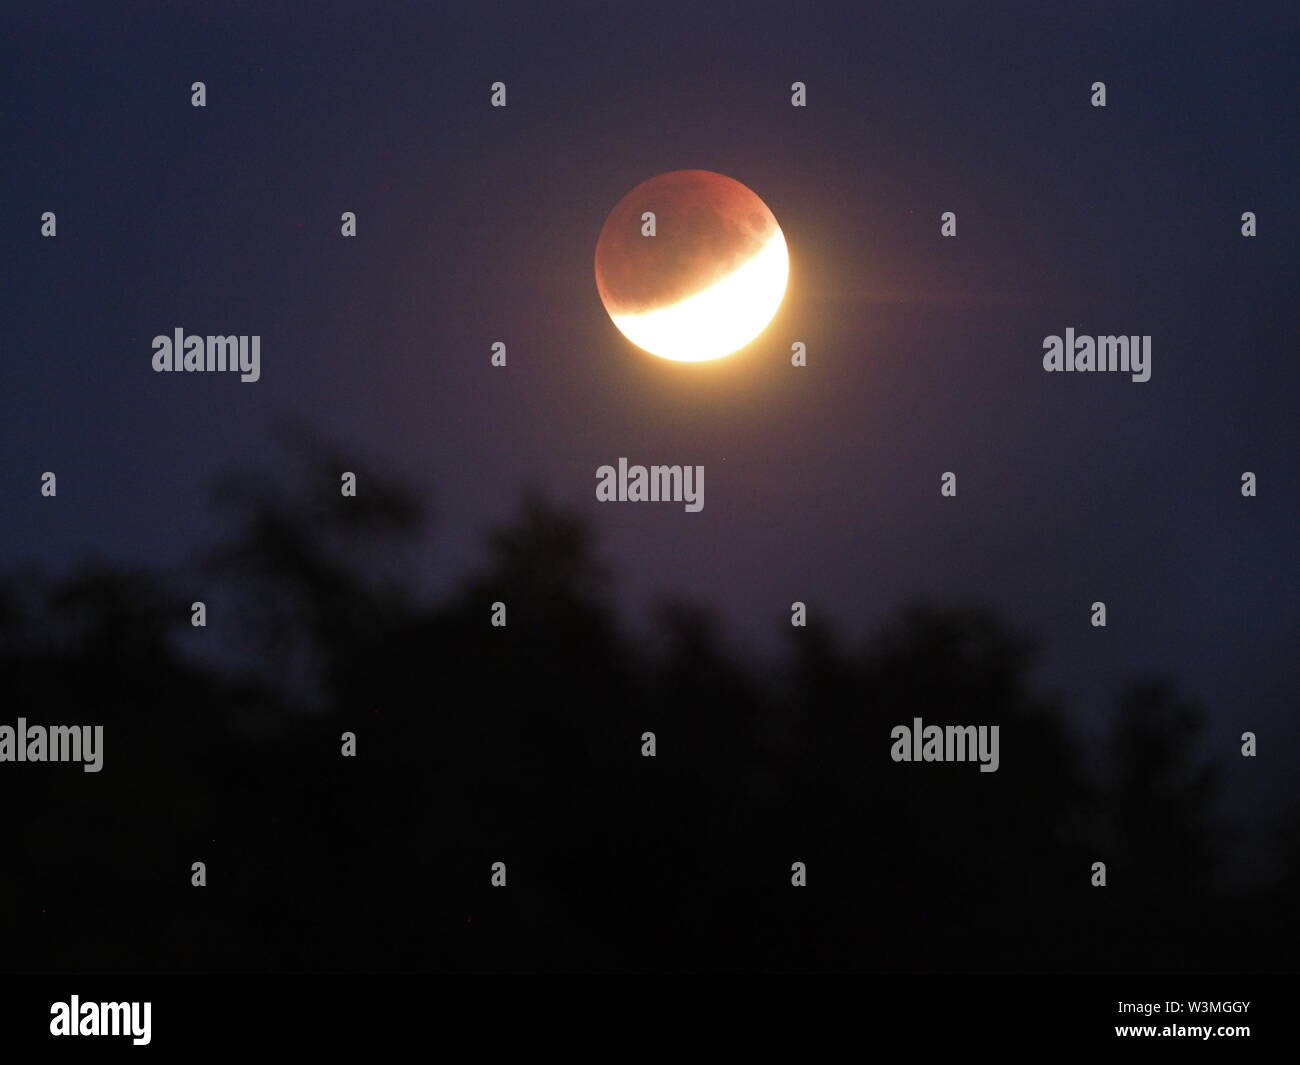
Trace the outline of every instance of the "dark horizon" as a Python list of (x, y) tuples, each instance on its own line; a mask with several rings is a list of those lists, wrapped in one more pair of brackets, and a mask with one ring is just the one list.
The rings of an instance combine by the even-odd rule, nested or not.
[[(1172, 678), (1136, 678), (1115, 692), (1105, 733), (1091, 740), (1074, 727), (1069, 706), (1034, 685), (1035, 641), (992, 611), (921, 604), (901, 611), (864, 646), (821, 622), (790, 631), (782, 656), (749, 663), (730, 654), (720, 620), (694, 603), (664, 602), (649, 640), (623, 625), (593, 532), (582, 515), (530, 500), (489, 541), (490, 564), (434, 603), (400, 584), (402, 557), (419, 538), (418, 497), (367, 472), (368, 497), (333, 499), (330, 454), (311, 449), (292, 491), (243, 481), (234, 534), (198, 566), (172, 572), (91, 567), (64, 581), (9, 577), (0, 587), (0, 671), (30, 730), (96, 713), (105, 735), (97, 766), (9, 765), (0, 780), (8, 807), (41, 811), (22, 828), (26, 862), (1, 876), (10, 972), (312, 972), (846, 971), (863, 972), (1288, 972), (1300, 934), (1291, 902), (1300, 873), (1300, 793), (1274, 823), (1250, 825), (1263, 860), (1244, 867), (1235, 858), (1243, 826), (1225, 817), (1219, 790), (1237, 772), (1232, 756), (1203, 760), (1196, 742), (1207, 715)], [(1003, 738), (954, 766), (894, 759), (897, 727), (994, 719)], [(183, 590), (204, 579), (223, 588), (206, 628), (193, 629)], [(791, 861), (803, 864), (813, 895), (790, 894)], [(190, 861), (202, 860), (209, 881), (200, 892), (185, 882)], [(507, 626), (487, 623), (492, 602), (510, 600)], [(495, 861), (509, 870), (508, 894), (488, 885)], [(1089, 885), (1089, 866), (1106, 861), (1105, 890)]]

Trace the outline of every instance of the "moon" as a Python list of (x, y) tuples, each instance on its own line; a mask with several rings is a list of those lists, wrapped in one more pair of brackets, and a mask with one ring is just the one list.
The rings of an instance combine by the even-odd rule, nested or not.
[(631, 343), (657, 356), (676, 361), (708, 361), (728, 356), (753, 341), (774, 317), (784, 297), (789, 273), (789, 255), (784, 235), (771, 210), (752, 190), (730, 177), (707, 170), (678, 170), (655, 176), (630, 190), (611, 211), (600, 233), (595, 250), (595, 278), (601, 301), (614, 324)]

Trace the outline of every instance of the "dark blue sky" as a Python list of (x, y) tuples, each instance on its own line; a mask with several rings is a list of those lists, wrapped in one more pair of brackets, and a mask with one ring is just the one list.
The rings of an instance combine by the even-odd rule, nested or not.
[[(1294, 5), (1001, 6), (701, 4), (383, 5), (383, 11), (256, 4), (58, 5), (5, 14), (3, 228), (5, 352), (0, 403), (0, 550), (8, 564), (65, 567), (90, 557), (175, 563), (220, 529), (207, 492), (217, 474), (261, 464), (275, 477), (274, 427), (292, 419), (429, 488), (436, 511), (423, 578), (439, 587), (477, 560), (484, 530), (510, 513), (529, 483), (591, 515), (636, 617), (653, 594), (678, 593), (719, 609), (742, 641), (764, 646), (799, 598), (858, 638), (906, 598), (993, 603), (1047, 645), (1044, 679), (1084, 708), (1088, 727), (1119, 680), (1136, 673), (1169, 672), (1209, 705), (1221, 754), (1246, 727), (1261, 733), (1260, 777), (1285, 775), (1300, 747), (1295, 647), (1300, 611), (1295, 553), (1297, 521), (1297, 10)], [(633, 184), (679, 167), (717, 170), (750, 185), (773, 209), (791, 246), (792, 282), (780, 315), (754, 346), (716, 366), (673, 365), (630, 348), (603, 314), (591, 275), (594, 244), (607, 212)], [(705, 511), (597, 504), (594, 470), (625, 455), (632, 461), (705, 464)], [(151, 373), (151, 337), (175, 329), (262, 336), (262, 381)], [(1152, 380), (1043, 373), (1042, 338), (1071, 326), (1081, 333), (1152, 335)], [(38, 496), (41, 471), (59, 473), (57, 504)], [(1106, 600), (1110, 627), (1092, 630), (1087, 606)], [(939, 498), (942, 471), (958, 472), (958, 499)], [(494, 340), (509, 344), (508, 370), (488, 366)], [(1239, 496), (1241, 471), (1258, 473), (1259, 498)], [(808, 344), (809, 367), (789, 368), (791, 341)], [(339, 237), (341, 211), (358, 213), (358, 238)], [(39, 215), (57, 211), (59, 237), (40, 238)], [(789, 107), (791, 81), (807, 82), (808, 108)], [(958, 238), (939, 238), (939, 215), (957, 212)], [(509, 107), (489, 107), (490, 83), (507, 82)], [(1259, 237), (1240, 236), (1242, 211), (1258, 213)], [(208, 108), (190, 107), (192, 81), (207, 83)], [(1105, 110), (1088, 105), (1095, 80), (1109, 88)], [(1238, 770), (1232, 785), (1249, 801), (1254, 778)]]

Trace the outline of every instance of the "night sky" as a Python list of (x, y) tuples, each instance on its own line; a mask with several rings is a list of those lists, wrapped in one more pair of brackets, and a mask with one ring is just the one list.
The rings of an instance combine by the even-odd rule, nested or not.
[[(662, 594), (715, 608), (740, 647), (762, 652), (786, 629), (792, 600), (859, 639), (910, 599), (992, 604), (1044, 643), (1043, 685), (1068, 693), (1091, 732), (1121, 679), (1169, 672), (1210, 709), (1209, 743), (1231, 763), (1242, 730), (1260, 734), (1261, 758), (1227, 782), (1237, 805), (1253, 802), (1291, 772), (1299, 748), (1297, 506), (1296, 13), (1295, 5), (1142, 4), (1049, 11), (1039, 4), (948, 10), (915, 5), (691, 4), (311, 6), (280, 16), (264, 4), (89, 5), (2, 16), (5, 165), (0, 173), (5, 350), (0, 406), (0, 552), (8, 567), (65, 569), (88, 560), (178, 564), (222, 531), (208, 492), (220, 473), (253, 468), (286, 477), (276, 433), (296, 424), (427, 490), (435, 517), (417, 581), (436, 592), (478, 561), (484, 530), (510, 516), (529, 486), (590, 516), (633, 620)], [(596, 238), (611, 207), (639, 181), (682, 167), (715, 170), (749, 185), (775, 213), (791, 249), (791, 283), (779, 314), (755, 344), (713, 365), (656, 360), (626, 343), (602, 310), (591, 269)], [(705, 465), (705, 509), (598, 504), (594, 470), (623, 456), (638, 462)], [(1152, 379), (1042, 372), (1042, 339), (1072, 326), (1081, 334), (1151, 334)], [(261, 335), (262, 378), (151, 372), (151, 338), (173, 331)], [(59, 474), (57, 502), (39, 497), (44, 470)], [(958, 498), (940, 498), (940, 474), (958, 473)], [(1092, 601), (1108, 603), (1108, 628), (1089, 626)], [(341, 212), (357, 212), (357, 239), (339, 236)], [(57, 212), (58, 238), (40, 237), (41, 212)], [(941, 212), (957, 212), (958, 237), (940, 237)], [(508, 344), (508, 368), (489, 366), (492, 342)], [(1257, 473), (1259, 497), (1242, 499), (1240, 475)], [(490, 84), (507, 83), (508, 107), (490, 107)], [(1241, 236), (1241, 212), (1257, 213), (1259, 236)], [(793, 341), (807, 344), (808, 367), (789, 366)], [(794, 80), (807, 83), (808, 107), (790, 107)], [(208, 107), (190, 106), (194, 80), (207, 83)], [(1090, 107), (1090, 84), (1101, 80), (1108, 106)]]

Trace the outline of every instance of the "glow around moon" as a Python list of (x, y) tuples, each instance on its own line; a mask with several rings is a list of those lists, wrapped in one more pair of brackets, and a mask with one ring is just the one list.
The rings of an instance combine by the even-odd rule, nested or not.
[[(613, 209), (603, 228), (596, 249), (596, 280), (601, 299), (614, 324), (632, 343), (653, 354), (677, 361), (706, 361), (729, 355), (751, 342), (763, 331), (780, 307), (788, 279), (789, 259), (784, 235), (771, 212), (757, 195), (735, 180), (709, 171), (675, 171), (652, 179), (636, 187)], [(647, 213), (653, 215), (654, 235), (647, 235)]]

